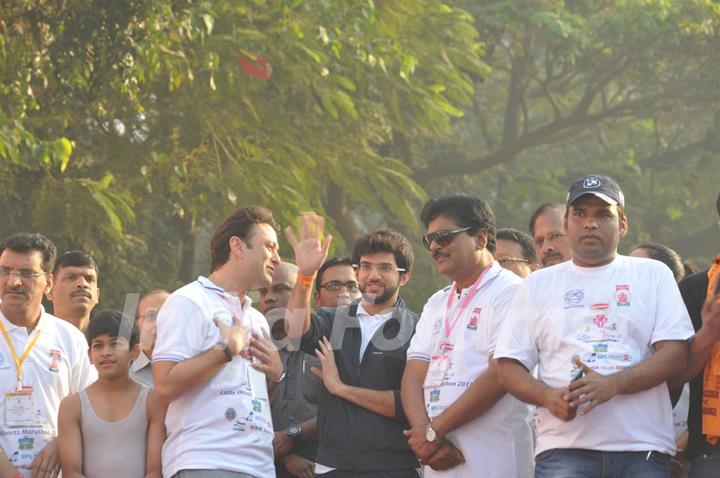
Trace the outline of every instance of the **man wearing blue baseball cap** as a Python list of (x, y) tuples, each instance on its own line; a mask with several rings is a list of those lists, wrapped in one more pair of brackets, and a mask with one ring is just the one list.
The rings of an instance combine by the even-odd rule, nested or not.
[[(618, 255), (618, 242), (627, 232), (628, 222), (624, 212), (625, 198), (617, 182), (610, 177), (593, 175), (579, 178), (569, 189), (564, 227), (572, 252), (572, 260), (531, 274), (520, 286), (499, 336), (495, 354), (500, 382), (511, 394), (524, 401), (538, 406), (536, 421), (535, 477), (591, 478), (618, 477), (670, 477), (670, 460), (675, 451), (671, 406), (666, 380), (685, 367), (687, 359), (687, 341), (694, 333), (672, 272), (659, 261)], [(528, 372), (538, 365), (537, 380)]]

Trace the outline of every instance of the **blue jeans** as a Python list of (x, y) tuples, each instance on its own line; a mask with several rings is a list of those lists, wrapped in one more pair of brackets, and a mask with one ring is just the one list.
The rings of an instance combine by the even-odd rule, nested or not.
[(671, 474), (670, 462), (671, 456), (655, 452), (608, 452), (580, 449), (551, 449), (540, 454), (536, 457), (535, 478), (670, 478)]

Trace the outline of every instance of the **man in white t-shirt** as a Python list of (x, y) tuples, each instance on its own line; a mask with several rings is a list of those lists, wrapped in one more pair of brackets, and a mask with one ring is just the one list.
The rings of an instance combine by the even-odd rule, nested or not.
[(65, 396), (79, 391), (93, 382), (98, 377), (87, 356), (87, 343), (82, 333), (69, 323), (45, 312), (41, 304), (43, 295), (49, 293), (53, 282), (51, 274), (57, 251), (50, 240), (41, 235), (21, 233), (11, 236), (0, 243), (0, 379), (0, 421), (0, 476), (43, 477), (56, 477), (60, 470), (57, 442), (57, 416), (60, 403)]
[(163, 474), (166, 478), (209, 477), (265, 478), (275, 476), (272, 445), (273, 431), (267, 390), (285, 376), (277, 352), (269, 337), (269, 328), (263, 315), (252, 307), (247, 293), (250, 289), (270, 285), (274, 268), (280, 262), (272, 212), (262, 207), (252, 206), (238, 209), (218, 226), (211, 241), (211, 273), (175, 291), (164, 303), (157, 318), (157, 337), (152, 359), (153, 376), (157, 393), (170, 402), (166, 417), (167, 439), (163, 448)]
[[(536, 418), (536, 477), (670, 477), (670, 458), (675, 452), (671, 405), (666, 380), (684, 368), (687, 360), (687, 339), (694, 335), (688, 314), (670, 270), (658, 261), (617, 255), (618, 242), (627, 232), (623, 193), (612, 177), (586, 176), (573, 183), (569, 191), (564, 227), (572, 249), (572, 260), (531, 274), (520, 286), (499, 337), (495, 355), (501, 383), (515, 396), (539, 407)], [(538, 365), (538, 378), (534, 379), (528, 372)]]
[(427, 230), (423, 240), (432, 257), (438, 272), (453, 280), (453, 284), (435, 293), (425, 305), (414, 337), (409, 348), (401, 392), (404, 409), (412, 427), (408, 442), (421, 463), (426, 464), (424, 478), (518, 477), (525, 478), (532, 475), (532, 435), (527, 421), (528, 407), (503, 389), (499, 384), (493, 356), (498, 332), (514, 293), (521, 279), (492, 259), (495, 248), (495, 219), (492, 210), (483, 199), (467, 196), (448, 196), (430, 200), (423, 209), (421, 219)]

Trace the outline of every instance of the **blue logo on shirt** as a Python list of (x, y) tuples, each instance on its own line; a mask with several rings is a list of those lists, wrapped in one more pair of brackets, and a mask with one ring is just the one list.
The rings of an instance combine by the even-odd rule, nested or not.
[(582, 306), (582, 302), (584, 298), (584, 292), (578, 289), (574, 289), (565, 293), (564, 297), (564, 301), (567, 307), (577, 307)]

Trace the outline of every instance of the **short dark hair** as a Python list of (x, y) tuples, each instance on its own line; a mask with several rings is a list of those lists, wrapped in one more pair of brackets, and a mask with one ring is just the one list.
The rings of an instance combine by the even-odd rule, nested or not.
[(384, 252), (393, 254), (398, 268), (401, 268), (408, 272), (412, 270), (414, 259), (414, 253), (411, 245), (405, 236), (393, 230), (379, 230), (367, 234), (363, 236), (356, 242), (352, 257), (353, 264), (358, 264), (362, 256), (367, 255)]
[(672, 249), (662, 244), (656, 243), (643, 243), (634, 248), (635, 250), (640, 249), (645, 250), (650, 258), (662, 262), (669, 267), (673, 274), (677, 283), (685, 276), (685, 268), (679, 254)]
[(55, 264), (52, 272), (54, 276), (62, 267), (88, 267), (94, 269), (95, 273), (98, 274), (98, 267), (96, 262), (92, 256), (81, 250), (66, 251), (58, 257)]
[(325, 271), (330, 268), (337, 266), (348, 266), (352, 268), (353, 263), (350, 257), (346, 257), (338, 258), (334, 256), (333, 258), (327, 259), (318, 270), (316, 276), (314, 287), (317, 292), (320, 292), (321, 287), (322, 283), (322, 278)]
[(523, 258), (532, 263), (538, 264), (539, 262), (535, 248), (534, 241), (528, 234), (516, 229), (510, 228), (502, 228), (497, 231), (496, 236), (497, 239), (507, 240), (512, 241), (520, 245), (522, 249)]
[(10, 236), (3, 240), (0, 244), (0, 256), (6, 250), (22, 253), (37, 251), (41, 252), (43, 257), (42, 268), (44, 272), (49, 273), (53, 270), (54, 265), (57, 254), (57, 249), (51, 240), (41, 234), (35, 233), (18, 233)]
[(549, 202), (543, 204), (536, 209), (533, 213), (530, 219), (528, 229), (530, 234), (534, 236), (534, 232), (535, 224), (537, 220), (541, 215), (550, 210), (560, 210), (562, 216), (564, 216), (566, 208), (565, 204), (561, 203), (554, 202)]
[(230, 238), (236, 236), (247, 243), (247, 240), (251, 233), (254, 226), (260, 224), (267, 224), (276, 229), (278, 229), (277, 225), (274, 220), (272, 213), (269, 209), (259, 206), (248, 206), (237, 209), (218, 226), (214, 233), (210, 243), (211, 253), (211, 271), (214, 271), (223, 265), (228, 261), (230, 253), (230, 247), (229, 242)]
[(121, 329), (129, 328), (130, 334), (127, 338), (130, 348), (134, 347), (139, 341), (139, 329), (134, 318), (127, 317), (120, 311), (109, 309), (95, 312), (90, 319), (86, 333), (86, 338), (89, 345), (91, 345), (93, 339), (106, 333), (111, 337), (120, 337)]
[(472, 235), (480, 231), (484, 231), (487, 237), (486, 249), (491, 252), (495, 251), (495, 240), (496, 230), (495, 215), (487, 202), (478, 197), (463, 195), (451, 195), (430, 199), (424, 206), (421, 213), (421, 220), (425, 228), (436, 218), (441, 215), (451, 218), (457, 222), (459, 227), (471, 227), (467, 234)]

